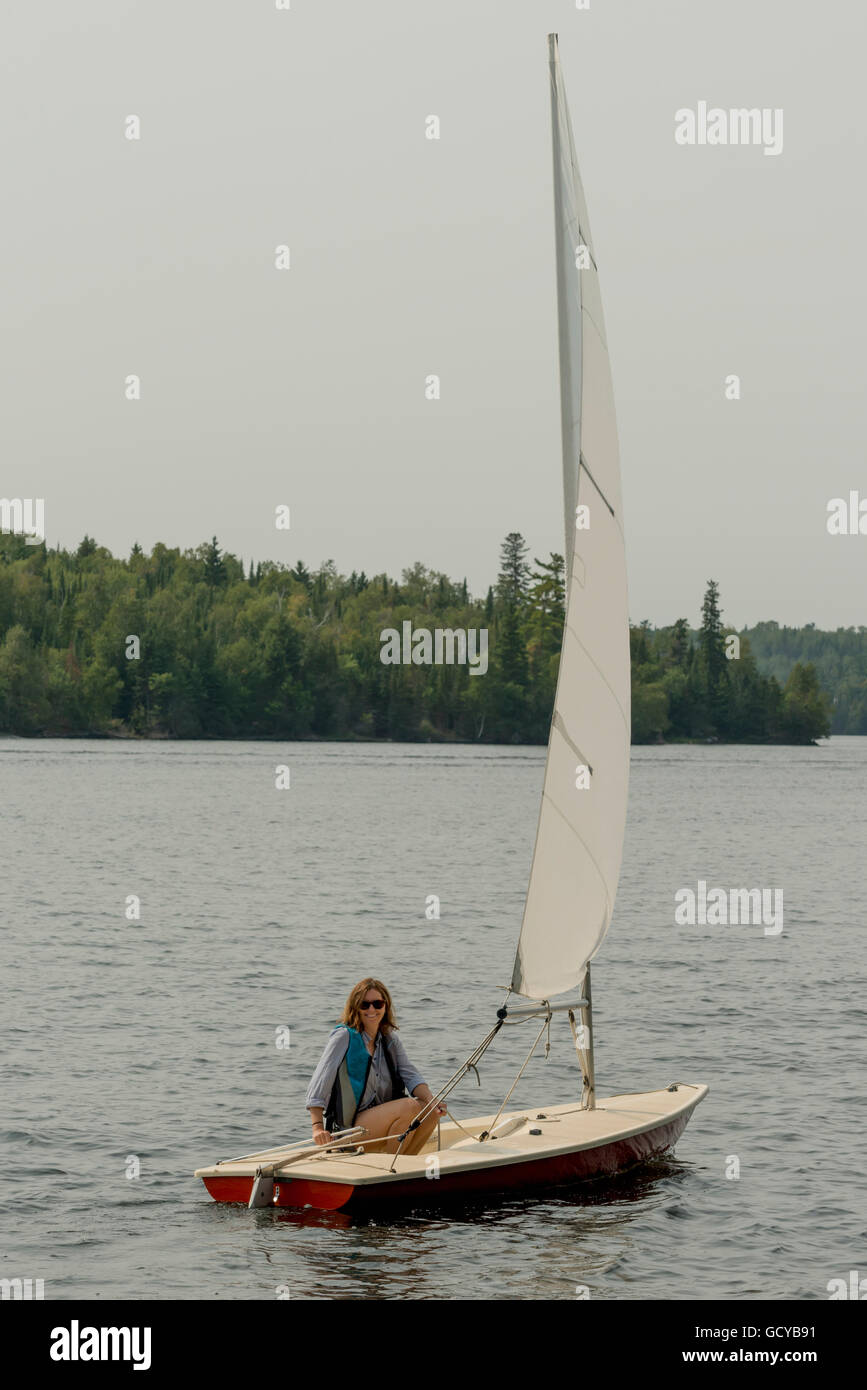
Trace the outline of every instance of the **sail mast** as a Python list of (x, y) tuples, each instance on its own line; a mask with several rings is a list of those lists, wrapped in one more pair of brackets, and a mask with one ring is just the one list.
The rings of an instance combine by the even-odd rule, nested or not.
[(610, 924), (620, 867), (627, 802), (630, 731), (630, 684), (628, 611), (617, 436), (612, 385), (596, 265), (563, 81), (556, 34), (549, 37), (553, 150), (560, 388), (566, 545), (565, 562), (566, 604), (562, 650), (534, 854), (511, 989), (531, 999), (546, 999), (579, 985)]
[[(559, 378), (561, 415), (561, 441), (563, 457), (564, 522), (565, 526), (564, 579), (568, 581), (575, 539), (574, 526), (578, 496), (579, 475), (578, 454), (574, 448), (574, 433), (580, 439), (580, 386), (576, 393), (570, 389), (572, 381), (580, 380), (581, 319), (580, 309), (571, 322), (568, 311), (569, 287), (562, 229), (568, 220), (565, 208), (562, 168), (560, 96), (558, 79), (559, 59), (557, 34), (548, 35), (553, 172), (555, 253), (558, 316)], [(575, 427), (573, 431), (573, 414), (576, 410)], [(571, 142), (571, 122), (567, 131)], [(574, 150), (567, 151), (574, 160)], [(580, 277), (577, 288), (580, 296)]]

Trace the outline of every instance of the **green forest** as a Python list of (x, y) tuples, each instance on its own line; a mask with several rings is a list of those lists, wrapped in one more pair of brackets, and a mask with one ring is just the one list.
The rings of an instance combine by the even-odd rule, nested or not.
[[(184, 552), (157, 543), (148, 555), (136, 543), (127, 559), (118, 559), (87, 535), (75, 551), (30, 544), (19, 534), (0, 534), (0, 734), (196, 738), (373, 739), (545, 744), (552, 712), (564, 613), (564, 563), (561, 555), (532, 559), (519, 532), (503, 540), (498, 578), (482, 599), (469, 595), (467, 584), (417, 564), (403, 571), (399, 583), (385, 574), (339, 574), (332, 560), (313, 570), (270, 562), (245, 565), (213, 540)], [(631, 628), (633, 742), (703, 740), (808, 743), (831, 732), (867, 733), (867, 629), (789, 629), (769, 621), (738, 635), (723, 625), (717, 584), (707, 583), (700, 627), (693, 631), (684, 618), (662, 629), (644, 622)], [(383, 664), (381, 634), (409, 622), (415, 629), (488, 630), (489, 663), (484, 674), (472, 675), (468, 664)]]

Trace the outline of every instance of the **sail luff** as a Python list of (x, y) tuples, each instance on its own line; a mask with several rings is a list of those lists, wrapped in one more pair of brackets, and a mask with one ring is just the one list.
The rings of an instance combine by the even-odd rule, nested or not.
[[(565, 571), (566, 608), (560, 664), (535, 847), (512, 983), (513, 991), (532, 998), (550, 998), (579, 984), (610, 923), (619, 873), (626, 810), (630, 739), (628, 614), (616, 423), (597, 271), (560, 66), (556, 35), (549, 36), (556, 246), (559, 357), (566, 535)], [(588, 527), (575, 530), (579, 493), (590, 518)]]
[(572, 402), (567, 383), (580, 369), (580, 312), (577, 319), (577, 361), (572, 361), (573, 352), (566, 316), (559, 307), (566, 302), (568, 294), (565, 273), (562, 234), (565, 216), (561, 171), (560, 126), (558, 92), (558, 49), (557, 36), (551, 33), (548, 37), (554, 201), (554, 231), (558, 318), (559, 374), (561, 414), (561, 444), (563, 456), (564, 520), (565, 527), (564, 576), (569, 576), (574, 545), (574, 519), (576, 511), (579, 479), (579, 469), (572, 456), (571, 443), (573, 429), (577, 427), (580, 438), (580, 398), (578, 421), (572, 421)]

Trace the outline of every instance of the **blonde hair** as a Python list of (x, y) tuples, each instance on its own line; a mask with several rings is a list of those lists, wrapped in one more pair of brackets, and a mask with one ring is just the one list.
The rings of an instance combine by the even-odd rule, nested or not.
[(385, 1001), (386, 1006), (380, 1027), (387, 1031), (396, 1030), (398, 1026), (395, 1020), (392, 1001), (389, 991), (381, 981), (372, 977), (367, 977), (354, 985), (348, 996), (341, 1016), (336, 1022), (348, 1025), (360, 1032), (363, 1031), (361, 1012), (361, 1002), (369, 989), (377, 989)]

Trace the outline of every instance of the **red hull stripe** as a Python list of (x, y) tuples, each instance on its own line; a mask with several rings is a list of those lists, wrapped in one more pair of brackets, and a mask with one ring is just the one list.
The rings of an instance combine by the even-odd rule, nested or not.
[[(680, 1137), (692, 1113), (691, 1109), (669, 1122), (649, 1131), (591, 1149), (490, 1168), (459, 1172), (441, 1171), (439, 1178), (410, 1179), (367, 1186), (305, 1180), (276, 1180), (274, 1206), (295, 1208), (307, 1206), (328, 1210), (357, 1205), (418, 1199), (434, 1201), (450, 1196), (530, 1188), (610, 1176), (666, 1152)], [(253, 1182), (252, 1176), (208, 1177), (202, 1179), (210, 1195), (219, 1202), (248, 1204)]]
[[(288, 1207), (299, 1207), (312, 1206), (326, 1210), (337, 1209), (346, 1205), (354, 1191), (354, 1185), (302, 1180), (287, 1181), (278, 1179), (275, 1183), (275, 1206)], [(253, 1184), (253, 1177), (207, 1177), (202, 1180), (210, 1194), (217, 1202), (248, 1204)]]

